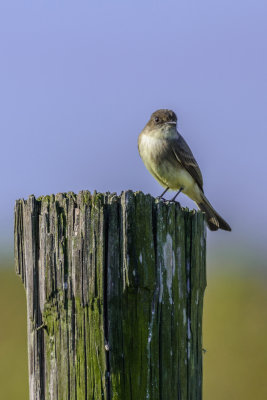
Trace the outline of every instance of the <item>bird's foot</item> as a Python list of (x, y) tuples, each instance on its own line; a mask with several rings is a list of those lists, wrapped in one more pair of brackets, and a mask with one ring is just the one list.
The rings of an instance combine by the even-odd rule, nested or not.
[(167, 200), (161, 196), (157, 196), (155, 199), (158, 201), (161, 201), (166, 202)]
[(180, 206), (181, 207), (180, 203), (178, 201), (171, 199), (172, 200), (168, 200), (168, 203), (172, 204), (176, 204)]
[(171, 200), (163, 198), (164, 197), (156, 197), (156, 200), (159, 201), (160, 201), (167, 204), (178, 204), (180, 208), (180, 203), (175, 200), (171, 199)]

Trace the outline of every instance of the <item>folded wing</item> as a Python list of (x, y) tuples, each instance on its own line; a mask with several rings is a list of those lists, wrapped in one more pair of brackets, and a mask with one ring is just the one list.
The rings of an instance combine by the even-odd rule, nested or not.
[(177, 160), (188, 172), (196, 182), (202, 191), (203, 191), (203, 180), (201, 172), (199, 167), (189, 147), (186, 142), (180, 134), (179, 134), (178, 138), (174, 140), (172, 140), (172, 150), (174, 155)]

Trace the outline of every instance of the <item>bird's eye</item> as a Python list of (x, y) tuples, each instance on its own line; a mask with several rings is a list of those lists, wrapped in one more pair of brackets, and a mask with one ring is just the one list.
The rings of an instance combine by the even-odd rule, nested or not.
[(159, 121), (159, 117), (155, 117), (154, 120), (157, 124)]

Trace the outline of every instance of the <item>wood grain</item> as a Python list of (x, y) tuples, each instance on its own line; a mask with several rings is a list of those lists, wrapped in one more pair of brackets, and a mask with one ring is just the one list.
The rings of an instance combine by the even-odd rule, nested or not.
[(179, 208), (179, 204), (164, 203), (140, 192), (125, 191), (120, 196), (108, 193), (103, 194), (84, 191), (76, 195), (72, 193), (54, 195), (17, 201), (15, 207), (15, 253), (16, 271), (21, 277), (26, 290), (28, 323), (28, 347), (30, 400), (79, 400), (83, 399), (104, 400), (200, 400), (202, 396), (202, 322), (203, 298), (206, 281), (205, 263), (206, 255), (206, 231), (203, 213)]

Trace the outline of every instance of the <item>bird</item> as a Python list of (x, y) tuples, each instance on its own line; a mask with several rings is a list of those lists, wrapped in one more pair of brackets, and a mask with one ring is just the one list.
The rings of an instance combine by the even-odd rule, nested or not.
[(173, 190), (177, 192), (171, 201), (175, 201), (181, 191), (195, 202), (200, 210), (205, 213), (207, 223), (210, 230), (215, 231), (219, 229), (231, 231), (231, 227), (215, 210), (204, 194), (202, 173), (197, 162), (194, 157), (192, 152), (185, 140), (177, 129), (177, 117), (174, 111), (167, 109), (159, 109), (152, 114), (148, 122), (139, 135), (138, 140), (138, 148), (140, 156), (148, 170), (159, 183), (164, 187), (164, 192), (157, 198), (165, 200), (163, 197), (168, 190)]

